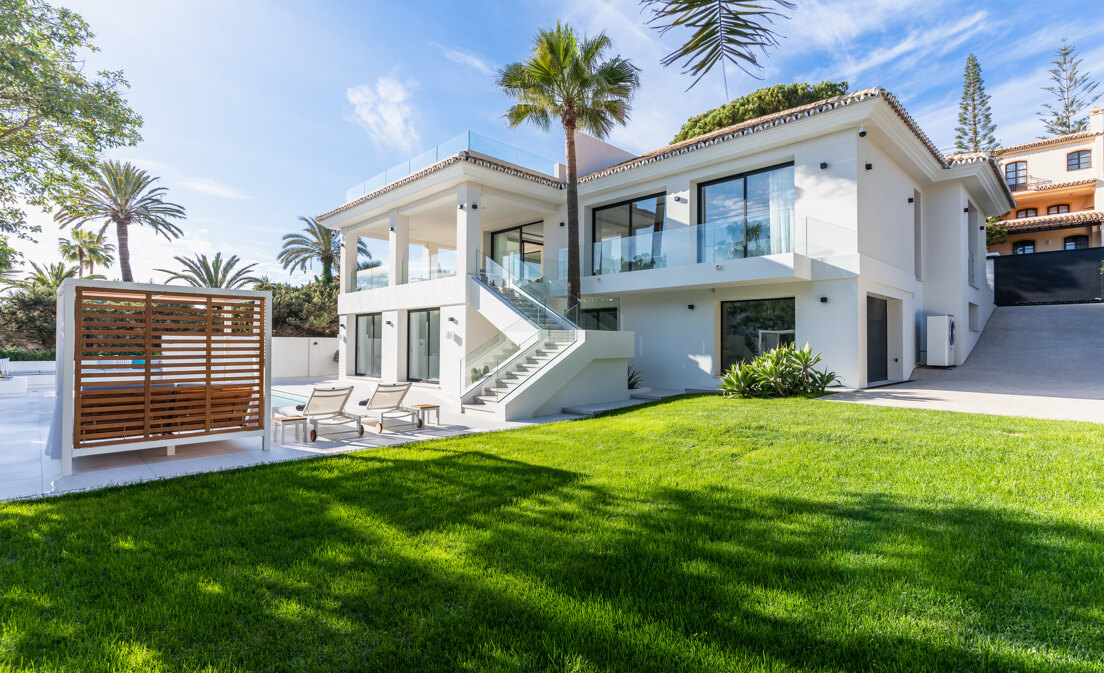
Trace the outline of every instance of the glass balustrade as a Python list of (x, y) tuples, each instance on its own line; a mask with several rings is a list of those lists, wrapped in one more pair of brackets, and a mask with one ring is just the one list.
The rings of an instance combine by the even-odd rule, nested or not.
[(412, 258), (403, 261), (403, 278), (405, 283), (411, 283), (455, 276), (457, 272), (457, 261), (456, 250), (441, 250), (437, 254)]
[(415, 156), (347, 190), (345, 202), (349, 202), (442, 161), (463, 151), (471, 151), (498, 159), (544, 175), (553, 175), (557, 162), (534, 154), (500, 141), (470, 131), (458, 135), (422, 152)]
[(358, 270), (356, 273), (356, 290), (359, 291), (388, 287), (388, 268), (386, 264), (382, 264), (372, 268)]

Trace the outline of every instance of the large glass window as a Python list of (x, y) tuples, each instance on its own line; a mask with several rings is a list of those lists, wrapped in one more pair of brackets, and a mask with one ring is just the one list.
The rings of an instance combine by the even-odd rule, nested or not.
[(535, 280), (543, 277), (542, 268), (544, 232), (543, 222), (536, 222), (496, 232), (491, 236), (491, 258), (498, 264), (517, 276), (527, 280)]
[(1037, 216), (1037, 208), (1024, 208), (1016, 211), (1016, 218), (1020, 219), (1024, 218), (1033, 217)]
[(1014, 242), (1012, 247), (1013, 251), (1013, 254), (1031, 254), (1035, 252), (1035, 242), (1032, 240), (1023, 240)]
[(409, 311), (408, 318), (409, 325), (408, 334), (408, 380), (435, 382), (439, 380), (440, 362), (440, 309), (435, 309)]
[(354, 374), (360, 376), (381, 377), (382, 365), (382, 313), (357, 315), (355, 319), (355, 361)]
[(795, 300), (790, 298), (748, 301), (721, 302), (721, 367), (723, 372), (736, 363), (749, 361), (758, 355), (781, 345), (794, 342), (795, 328)]
[(1083, 169), (1091, 167), (1091, 150), (1080, 150), (1067, 154), (1067, 170), (1071, 171)]
[(1011, 191), (1021, 191), (1027, 189), (1028, 176), (1027, 171), (1027, 161), (1018, 161), (1005, 164), (1005, 180)]
[(1088, 235), (1072, 235), (1074, 236), (1069, 236), (1064, 239), (1064, 249), (1067, 250), (1088, 249), (1089, 245)]
[(657, 194), (643, 198), (594, 209), (592, 215), (592, 236), (593, 246), (592, 269), (594, 274), (599, 274), (653, 268), (658, 255), (662, 232), (665, 216), (665, 194)]
[(700, 184), (698, 188), (699, 204), (698, 217), (703, 259), (715, 260), (741, 258), (792, 251), (795, 192), (794, 171), (793, 165), (789, 164)]
[(1048, 206), (1047, 211), (1047, 215), (1061, 214), (1070, 212), (1070, 208), (1069, 204), (1059, 204)]

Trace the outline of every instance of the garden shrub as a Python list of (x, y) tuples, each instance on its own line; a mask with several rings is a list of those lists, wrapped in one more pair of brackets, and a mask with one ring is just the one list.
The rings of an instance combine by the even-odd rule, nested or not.
[(830, 386), (837, 384), (838, 376), (833, 372), (816, 370), (815, 366), (821, 362), (822, 355), (813, 353), (809, 345), (799, 349), (794, 344), (787, 344), (762, 354), (750, 362), (735, 364), (723, 374), (720, 387), (725, 397), (763, 398), (821, 394)]

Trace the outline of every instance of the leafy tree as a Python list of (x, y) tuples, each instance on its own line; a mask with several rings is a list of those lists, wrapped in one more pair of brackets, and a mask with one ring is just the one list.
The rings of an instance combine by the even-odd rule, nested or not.
[(681, 128), (672, 141), (674, 143), (685, 140), (762, 116), (779, 112), (848, 93), (848, 81), (835, 82), (825, 81), (814, 85), (806, 83), (780, 84), (759, 89), (719, 107), (690, 118)]
[(1055, 96), (1056, 102), (1043, 104), (1044, 110), (1036, 113), (1042, 120), (1047, 133), (1053, 135), (1064, 135), (1083, 132), (1088, 126), (1088, 117), (1080, 114), (1101, 96), (1095, 93), (1099, 83), (1090, 79), (1090, 73), (1080, 73), (1080, 66), (1083, 59), (1079, 58), (1076, 49), (1063, 38), (1062, 45), (1057, 52), (1057, 57), (1052, 63), (1054, 67), (1049, 70), (1053, 84), (1043, 89)]
[[(277, 257), (285, 269), (290, 269), (292, 273), (297, 269), (304, 271), (316, 261), (320, 262), (322, 269), (321, 278), (324, 283), (332, 284), (334, 280), (334, 273), (340, 271), (340, 258), (341, 234), (324, 226), (309, 217), (300, 216), (299, 220), (306, 224), (302, 233), (294, 233), (283, 235), (283, 247)], [(358, 239), (358, 257), (371, 258), (367, 245)]]
[(507, 96), (516, 101), (504, 115), (512, 128), (527, 121), (546, 131), (558, 115), (564, 131), (567, 172), (568, 265), (567, 304), (569, 313), (574, 313), (579, 303), (580, 277), (579, 218), (575, 134), (577, 128), (598, 137), (605, 137), (615, 124), (625, 124), (629, 118), (631, 99), (639, 84), (638, 69), (629, 61), (618, 56), (602, 60), (613, 44), (604, 32), (594, 37), (584, 36), (580, 39), (572, 27), (558, 23), (554, 29), (539, 31), (526, 61), (511, 63), (500, 70), (497, 82)]
[(96, 264), (107, 266), (114, 262), (115, 246), (106, 242), (105, 238), (106, 224), (96, 233), (82, 229), (72, 229), (71, 238), (59, 238), (59, 251), (65, 261), (78, 261), (78, 275), (82, 277), (86, 264), (90, 274), (94, 273), (94, 268)]
[(775, 20), (789, 18), (781, 11), (795, 9), (795, 4), (786, 0), (644, 0), (640, 3), (653, 14), (648, 22), (662, 35), (675, 28), (689, 29), (692, 33), (688, 41), (679, 48), (665, 56), (661, 62), (665, 67), (682, 61), (682, 72), (695, 78), (689, 88), (693, 87), (719, 62), (722, 68), (726, 101), (728, 96), (726, 63), (732, 63), (746, 73), (756, 76), (750, 70), (761, 70), (759, 59), (761, 53), (778, 44), (778, 37), (772, 27)]
[(128, 163), (110, 161), (100, 164), (94, 183), (85, 189), (74, 204), (64, 206), (54, 217), (61, 227), (71, 226), (75, 229), (86, 223), (97, 221), (115, 224), (121, 274), (123, 282), (133, 282), (130, 265), (129, 238), (129, 225), (148, 226), (169, 240), (181, 237), (182, 229), (170, 220), (186, 217), (182, 206), (163, 200), (168, 188), (152, 186), (159, 179)]
[[(53, 7), (41, 0), (0, 0), (0, 247), (6, 247), (4, 235), (27, 236), (38, 231), (28, 226), (20, 201), (44, 208), (69, 201), (83, 180), (92, 172), (99, 154), (109, 148), (138, 143), (141, 118), (129, 108), (121, 93), (129, 86), (120, 71), (102, 71), (91, 77), (85, 71), (86, 54), (98, 50), (92, 43), (93, 34), (80, 16), (66, 9)], [(0, 263), (10, 264), (11, 255), (0, 258)]]
[(965, 66), (963, 92), (958, 119), (955, 148), (961, 152), (983, 152), (995, 150), (998, 146), (994, 134), (996, 127), (992, 120), (989, 98), (985, 91), (980, 65), (975, 55), (971, 53), (967, 58)]
[(339, 323), (337, 304), (339, 289), (334, 283), (312, 282), (299, 287), (284, 283), (275, 283), (265, 279), (256, 284), (255, 289), (272, 292), (271, 312), (273, 336), (320, 336), (333, 337), (338, 335)]
[(1008, 232), (1006, 224), (998, 218), (994, 217), (987, 220), (986, 225), (986, 246), (998, 245), (1007, 241), (1008, 237)]
[(26, 349), (34, 351), (55, 346), (56, 302), (56, 289), (43, 285), (29, 285), (0, 298), (0, 344), (9, 347)]
[(258, 277), (249, 275), (257, 263), (249, 264), (234, 270), (240, 260), (236, 254), (223, 261), (221, 251), (210, 260), (203, 254), (197, 254), (192, 258), (181, 256), (174, 256), (175, 260), (183, 266), (183, 270), (175, 271), (160, 269), (155, 269), (168, 275), (166, 282), (180, 280), (191, 286), (227, 289), (238, 289), (261, 281)]

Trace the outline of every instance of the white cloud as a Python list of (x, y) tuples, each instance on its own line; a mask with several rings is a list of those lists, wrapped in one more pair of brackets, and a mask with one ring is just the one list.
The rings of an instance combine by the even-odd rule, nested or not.
[(414, 111), (409, 102), (411, 91), (416, 85), (412, 82), (403, 82), (391, 77), (379, 77), (374, 85), (358, 85), (347, 90), (347, 99), (355, 107), (352, 120), (367, 130), (374, 143), (381, 148), (390, 148), (409, 153), (419, 146), (420, 138), (413, 124)]
[(183, 177), (175, 180), (175, 185), (183, 189), (204, 194), (221, 198), (232, 199), (250, 199), (251, 197), (232, 188), (210, 179), (195, 177)]
[(441, 51), (444, 57), (454, 62), (474, 69), (488, 75), (495, 75), (496, 67), (484, 58), (474, 53), (455, 47), (449, 47), (440, 44), (434, 43)]

